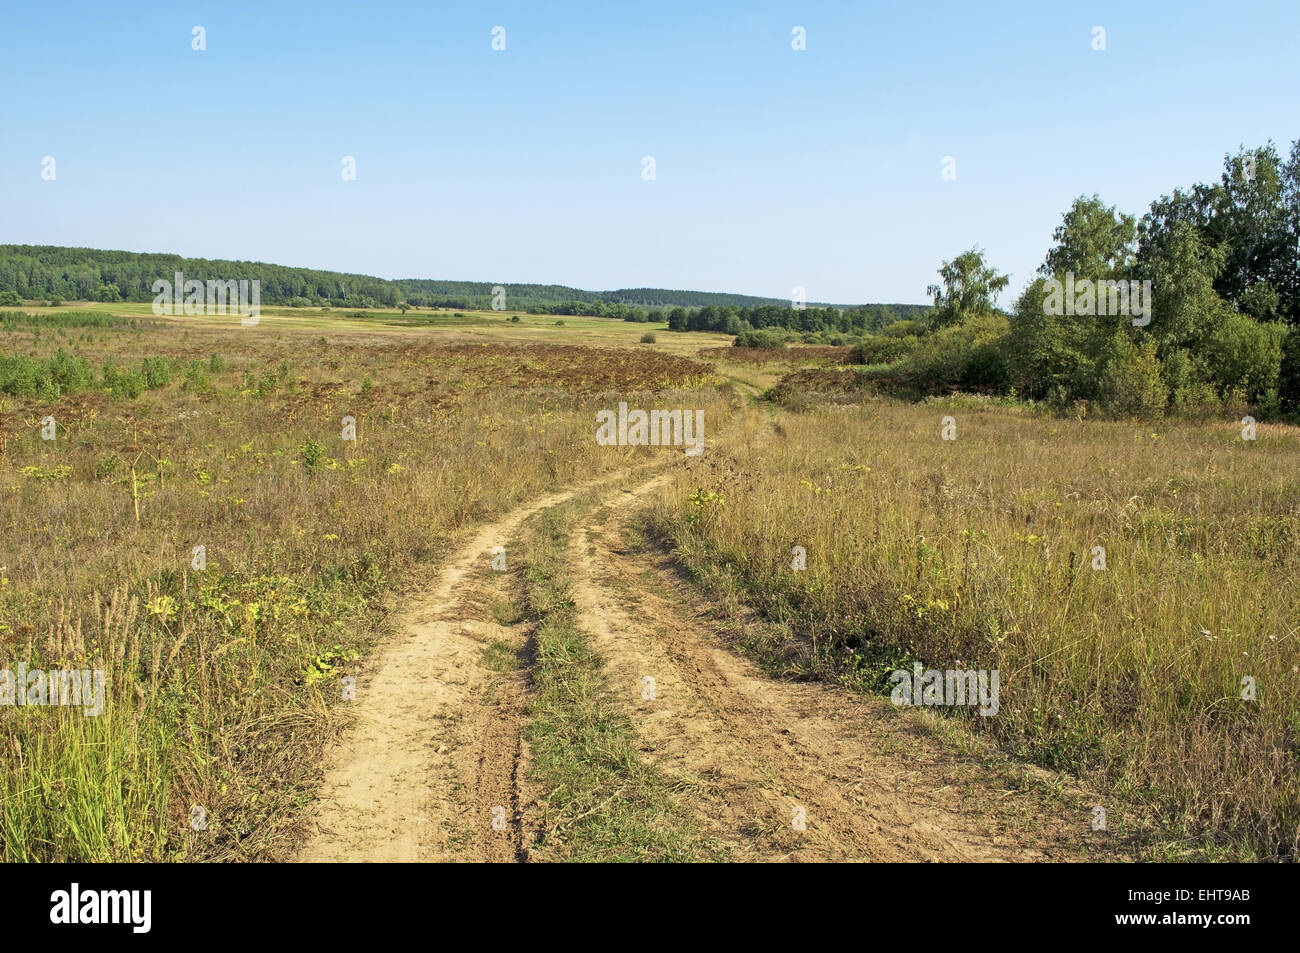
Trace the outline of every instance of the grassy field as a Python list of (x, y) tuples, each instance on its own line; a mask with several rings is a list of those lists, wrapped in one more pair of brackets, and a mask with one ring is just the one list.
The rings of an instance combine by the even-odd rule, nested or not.
[[(420, 585), (459, 530), (538, 494), (623, 465), (641, 450), (596, 446), (592, 411), (617, 399), (668, 399), (676, 388), (711, 390), (709, 367), (636, 343), (646, 327), (606, 321), (601, 339), (622, 349), (584, 347), (585, 328), (496, 323), (500, 340), (477, 336), (487, 316), (434, 328), (394, 328), (381, 317), (365, 321), (266, 314), (256, 328), (219, 318), (154, 318), (146, 306), (97, 306), (11, 316), (0, 331), (0, 352), (15, 360), (0, 405), (0, 667), (108, 669), (108, 702), (98, 718), (70, 708), (0, 707), (0, 856), (8, 860), (248, 859), (271, 856), (307, 798), (318, 754), (334, 729), (338, 677), (358, 664), (380, 636), (395, 593)], [(191, 829), (196, 806), (214, 821), (200, 838)], [(41, 439), (45, 418), (55, 418), (55, 440)], [(344, 440), (345, 416), (354, 420), (355, 440)]]
[[(0, 324), (0, 668), (105, 667), (109, 700), (99, 718), (65, 708), (0, 707), (0, 856), (7, 860), (215, 860), (276, 858), (310, 798), (316, 762), (339, 724), (337, 683), (384, 637), (389, 611), (429, 578), (458, 534), (521, 503), (625, 466), (648, 451), (596, 446), (592, 413), (622, 400), (709, 409), (708, 452), (677, 481), (648, 524), (703, 585), (748, 603), (783, 627), (784, 638), (752, 648), (779, 677), (834, 680), (853, 692), (888, 692), (890, 670), (912, 666), (998, 669), (1003, 693), (997, 717), (965, 719), (1010, 755), (1068, 773), (1143, 809), (1154, 855), (1170, 858), (1292, 858), (1300, 844), (1300, 693), (1295, 582), (1300, 534), (1300, 431), (1276, 424), (1244, 442), (1236, 421), (1133, 423), (1064, 419), (966, 397), (916, 404), (817, 390), (843, 355), (826, 347), (763, 353), (724, 348), (729, 338), (606, 319), (453, 312), (345, 312), (266, 308), (256, 328), (229, 318), (154, 317), (147, 303), (21, 309)], [(671, 804), (661, 780), (634, 758), (631, 729), (602, 704), (599, 667), (565, 605), (564, 510), (533, 525), (523, 592), (537, 646), (529, 734), (560, 833), (540, 850), (552, 859), (716, 856)], [(762, 426), (717, 441), (733, 388), (752, 399), (769, 390)], [(619, 790), (637, 792), (623, 820), (586, 813)], [(191, 827), (198, 806), (214, 823), (201, 837)], [(807, 570), (791, 570), (792, 547), (806, 548)], [(943, 417), (954, 417), (956, 440), (941, 439)]]
[[(1120, 423), (1057, 419), (967, 398), (912, 405), (872, 399), (849, 405), (821, 401), (804, 389), (798, 411), (779, 414), (775, 439), (732, 444), (708, 458), (712, 481), (681, 483), (653, 523), (703, 582), (746, 600), (786, 626), (794, 640), (758, 649), (772, 671), (789, 676), (828, 678), (862, 691), (890, 691), (889, 672), (913, 666), (1000, 670), (1002, 702), (996, 717), (969, 716), (970, 727), (992, 734), (1007, 750), (1045, 766), (1069, 771), (1150, 809), (1157, 822), (1162, 856), (1294, 857), (1300, 816), (1297, 546), (1300, 541), (1300, 431), (1284, 426), (1262, 428), (1255, 441), (1243, 441), (1238, 423)], [(807, 571), (792, 570), (794, 546), (806, 548)], [(952, 416), (956, 439), (941, 439), (942, 420)]]

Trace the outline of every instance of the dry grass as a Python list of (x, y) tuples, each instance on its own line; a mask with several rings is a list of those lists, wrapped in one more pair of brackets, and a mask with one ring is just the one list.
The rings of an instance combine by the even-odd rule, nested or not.
[(779, 350), (730, 346), (705, 348), (698, 351), (697, 356), (708, 359), (713, 359), (746, 364), (798, 366), (808, 364), (844, 364), (853, 348), (846, 346), (823, 346), (795, 344)]
[[(705, 382), (707, 366), (649, 351), (441, 344), (432, 333), (216, 327), (198, 320), (144, 328), (11, 328), (0, 335), (3, 352), (43, 358), (61, 347), (99, 365), (135, 366), (147, 355), (178, 361), (173, 382), (132, 398), (93, 389), (49, 401), (0, 394), (0, 667), (104, 667), (110, 703), (99, 718), (69, 709), (0, 706), (0, 856), (7, 860), (266, 859), (283, 853), (331, 731), (341, 676), (355, 670), (383, 630), (391, 594), (423, 583), (460, 529), (553, 490), (626, 465), (645, 450), (596, 446), (594, 410), (624, 400), (708, 407), (720, 415), (726, 405), (716, 391), (681, 393)], [(42, 441), (39, 421), (48, 414), (57, 419), (58, 440)], [(206, 831), (190, 830), (195, 805), (206, 811)], [(355, 417), (356, 441), (342, 440), (343, 417)], [(206, 568), (192, 568), (195, 546), (206, 546)]]
[[(819, 406), (805, 413), (779, 415), (774, 439), (755, 438), (709, 456), (678, 482), (673, 503), (656, 518), (689, 566), (717, 587), (738, 593), (797, 634), (799, 650), (769, 661), (796, 676), (833, 678), (866, 691), (886, 688), (888, 671), (919, 660), (929, 667), (999, 669), (1002, 707), (995, 718), (970, 717), (973, 727), (993, 733), (1008, 750), (1050, 767), (1067, 769), (1158, 813), (1162, 829), (1155, 851), (1165, 856), (1295, 857), (1300, 806), (1300, 660), (1296, 581), (1300, 560), (1300, 436), (1293, 427), (1262, 427), (1256, 442), (1243, 442), (1237, 424), (1128, 424), (1049, 419), (963, 401), (914, 405), (872, 399), (858, 407)], [(807, 547), (807, 572), (791, 571), (791, 548)], [(957, 440), (940, 440), (941, 416), (956, 417)], [(1096, 545), (1106, 548), (1106, 571), (1092, 569)], [(1257, 701), (1241, 697), (1245, 677), (1256, 680)]]

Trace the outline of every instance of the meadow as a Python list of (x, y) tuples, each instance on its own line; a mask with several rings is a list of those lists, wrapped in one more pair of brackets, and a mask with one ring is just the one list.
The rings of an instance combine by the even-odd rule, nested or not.
[[(1243, 440), (1240, 421), (1096, 421), (1054, 416), (971, 396), (903, 403), (849, 388), (816, 368), (791, 373), (774, 389), (772, 438), (734, 442), (704, 461), (712, 479), (677, 483), (650, 521), (702, 584), (761, 610), (789, 635), (746, 647), (777, 676), (836, 680), (853, 690), (889, 693), (889, 672), (913, 667), (1000, 670), (1002, 706), (994, 718), (956, 710), (971, 730), (990, 735), (1015, 756), (1083, 778), (1142, 809), (1124, 820), (1148, 839), (1154, 856), (1269, 859), (1295, 856), (1300, 818), (1297, 544), (1300, 540), (1300, 429), (1282, 424), (1260, 427), (1254, 440)], [(793, 570), (794, 546), (806, 548), (807, 571)], [(956, 439), (942, 439), (944, 417), (953, 417)]]
[[(298, 322), (266, 312), (256, 328), (217, 318), (156, 318), (136, 304), (11, 312), (0, 338), (0, 668), (106, 668), (109, 702), (98, 718), (70, 708), (0, 707), (0, 856), (7, 860), (242, 860), (281, 857), (315, 779), (320, 753), (338, 731), (339, 677), (363, 665), (400, 593), (423, 585), (458, 532), (528, 498), (628, 464), (637, 451), (596, 447), (593, 410), (616, 396), (653, 398), (702, 388), (712, 415), (726, 412), (707, 365), (647, 348), (631, 351), (645, 326), (627, 329), (626, 350), (579, 345), (581, 322), (561, 342), (555, 324), (446, 316), (446, 328), (396, 327), (397, 313), (359, 322), (326, 316)], [(472, 334), (492, 320), (506, 337), (495, 344)], [(42, 439), (42, 421), (53, 417), (55, 440)], [(355, 440), (344, 440), (345, 416), (354, 420)]]
[[(99, 718), (62, 708), (0, 707), (0, 856), (7, 860), (254, 860), (284, 858), (314, 793), (320, 756), (340, 730), (338, 679), (366, 664), (396, 607), (428, 583), (461, 533), (523, 503), (645, 460), (650, 450), (597, 447), (592, 413), (619, 400), (705, 408), (710, 427), (706, 455), (676, 474), (643, 525), (706, 592), (755, 609), (771, 623), (762, 639), (737, 644), (776, 678), (830, 681), (853, 693), (889, 693), (889, 672), (913, 665), (999, 670), (1002, 698), (995, 718), (955, 711), (952, 720), (1020, 760), (1082, 779), (1111, 798), (1112, 824), (1158, 859), (1292, 859), (1298, 846), (1300, 700), (1295, 575), (1300, 522), (1300, 429), (1268, 422), (1248, 441), (1234, 419), (1101, 420), (1048, 413), (1020, 402), (960, 395), (909, 402), (879, 396), (869, 378), (845, 369), (848, 348), (728, 349), (726, 336), (603, 319), (491, 313), (265, 310), (256, 328), (227, 319), (157, 317), (139, 303), (13, 310), (0, 318), (0, 667), (106, 667), (110, 700)], [(591, 774), (591, 791), (643, 790), (659, 832), (680, 830), (667, 790), (636, 766), (633, 729), (599, 709), (599, 661), (582, 650), (563, 600), (564, 565), (535, 530), (523, 601), (536, 604), (539, 653), (529, 735), (544, 753), (560, 737), (549, 762)], [(741, 394), (758, 409), (758, 427), (726, 427)], [(807, 570), (792, 569), (793, 547), (806, 548)], [(193, 830), (196, 806), (213, 825)], [(956, 439), (940, 436), (951, 415)]]

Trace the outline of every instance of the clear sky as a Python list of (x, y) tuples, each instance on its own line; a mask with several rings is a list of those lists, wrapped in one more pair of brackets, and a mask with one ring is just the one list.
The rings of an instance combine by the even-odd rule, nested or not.
[[(259, 261), (397, 277), (567, 284), (593, 290), (650, 286), (788, 297), (796, 284), (815, 302), (924, 302), (938, 263), (977, 243), (1013, 281), (1003, 304), (1030, 279), (1072, 197), (1088, 192), (1139, 215), (1158, 194), (1218, 176), (1224, 153), (1274, 140), (1282, 150), (1300, 135), (1300, 1), (1276, 2), (755, 2), (300, 2), (122, 3), (3, 0), (0, 26), (0, 242), (72, 245)], [(792, 27), (806, 29), (806, 51), (792, 50)], [(944, 156), (955, 157), (956, 180), (940, 177)], [(206, 30), (206, 51), (191, 49), (195, 25)], [(1092, 49), (1093, 27), (1106, 29), (1106, 51)], [(494, 26), (505, 27), (505, 51), (491, 49)], [(355, 182), (340, 175), (347, 154), (356, 158)], [(55, 180), (41, 179), (44, 156), (55, 157)], [(641, 177), (646, 155), (655, 158), (655, 181)]]

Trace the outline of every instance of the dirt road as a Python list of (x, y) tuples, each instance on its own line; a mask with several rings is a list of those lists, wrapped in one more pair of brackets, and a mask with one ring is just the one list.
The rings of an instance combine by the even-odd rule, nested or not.
[[(678, 577), (665, 554), (650, 547), (629, 550), (625, 525), (637, 502), (649, 499), (668, 479), (662, 474), (623, 491), (610, 478), (601, 504), (588, 508), (570, 538), (569, 558), (580, 625), (603, 660), (615, 697), (636, 728), (643, 757), (675, 779), (702, 825), (739, 860), (975, 861), (1069, 859), (1082, 855), (1087, 803), (1065, 812), (1047, 807), (972, 756), (962, 756), (921, 728), (915, 713), (899, 713), (885, 699), (856, 696), (831, 686), (772, 680), (725, 644), (704, 600)], [(527, 635), (522, 624), (496, 621), (491, 610), (491, 549), (510, 546), (527, 517), (572, 499), (585, 487), (534, 502), (483, 528), (454, 555), (426, 596), (406, 610), (395, 637), (378, 653), (368, 678), (358, 680), (354, 729), (330, 755), (300, 861), (513, 861), (529, 859), (527, 753), (519, 738), (527, 688)]]
[[(495, 707), (484, 700), (497, 679), (483, 659), (484, 648), (502, 629), (487, 621), (478, 599), (483, 577), (491, 572), (492, 549), (501, 545), (509, 569), (510, 547), (520, 524), (533, 513), (562, 503), (581, 491), (577, 489), (542, 499), (480, 529), (450, 560), (427, 595), (409, 607), (398, 622), (396, 636), (380, 650), (369, 677), (357, 679), (354, 728), (331, 754), (309, 824), (310, 834), (297, 855), (300, 861), (428, 861), (452, 859), (513, 860), (520, 846), (512, 793), (518, 754), (518, 724), (500, 724)], [(506, 809), (506, 837), (488, 835), (496, 807)], [(506, 693), (519, 697), (523, 686), (512, 685)]]

